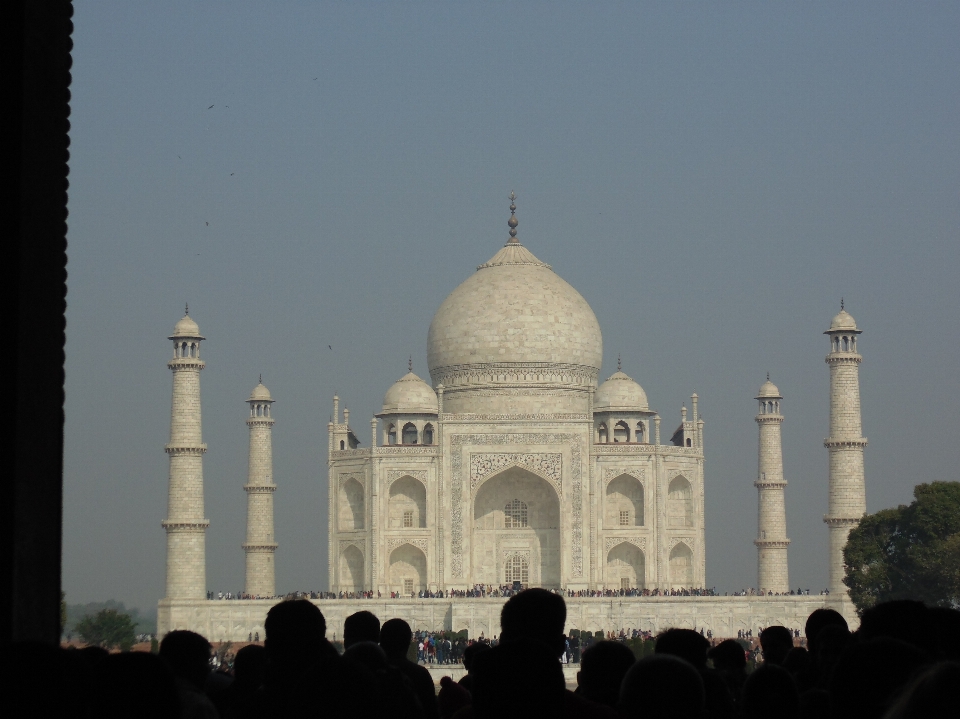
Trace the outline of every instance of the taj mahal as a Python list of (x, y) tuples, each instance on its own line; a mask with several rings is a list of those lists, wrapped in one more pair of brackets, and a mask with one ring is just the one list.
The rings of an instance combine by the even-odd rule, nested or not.
[[(827, 530), (829, 534), (829, 596), (790, 595), (784, 473), (781, 451), (782, 395), (768, 376), (756, 396), (758, 433), (757, 596), (677, 596), (707, 585), (704, 506), (710, 483), (705, 471), (705, 424), (694, 392), (676, 418), (661, 418), (642, 387), (621, 368), (601, 382), (602, 334), (597, 318), (582, 296), (518, 240), (515, 198), (511, 195), (507, 243), (448, 295), (434, 315), (427, 337), (428, 380), (410, 371), (386, 390), (380, 411), (366, 423), (354, 424), (336, 396), (328, 429), (328, 571), (330, 591), (345, 598), (316, 600), (334, 636), (348, 615), (365, 608), (385, 619), (401, 616), (415, 629), (468, 629), (472, 636), (498, 633), (501, 598), (460, 598), (474, 586), (544, 587), (565, 593), (569, 629), (598, 630), (629, 628), (657, 631), (673, 626), (711, 629), (715, 636), (736, 636), (737, 630), (777, 624), (799, 628), (813, 609), (829, 605), (857, 623), (843, 582), (842, 546), (866, 508), (858, 376), (857, 325), (843, 307), (829, 325), (830, 435), (824, 442), (829, 458)], [(173, 383), (168, 514), (163, 524), (167, 538), (166, 595), (158, 605), (158, 632), (189, 628), (216, 642), (262, 636), (265, 613), (276, 603), (272, 457), (273, 397), (261, 382), (248, 397), (250, 442), (247, 484), (246, 594), (257, 598), (231, 601), (208, 597), (205, 575), (205, 534), (200, 397), (201, 333), (188, 313), (171, 334)]]

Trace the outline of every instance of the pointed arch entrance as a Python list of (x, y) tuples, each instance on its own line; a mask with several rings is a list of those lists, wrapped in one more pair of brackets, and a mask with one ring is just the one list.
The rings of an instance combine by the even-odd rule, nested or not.
[[(515, 581), (518, 574), (527, 577), (529, 586), (560, 587), (561, 570), (560, 533), (560, 504), (557, 491), (548, 481), (525, 469), (514, 466), (492, 476), (479, 485), (473, 501), (472, 575), (468, 582), (499, 585)], [(528, 571), (525, 575), (519, 568), (525, 565)]]

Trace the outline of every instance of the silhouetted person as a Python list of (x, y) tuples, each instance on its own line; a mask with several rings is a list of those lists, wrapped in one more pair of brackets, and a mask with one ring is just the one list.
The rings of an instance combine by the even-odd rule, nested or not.
[(401, 672), (409, 681), (420, 702), (424, 716), (428, 719), (435, 719), (438, 715), (435, 685), (429, 671), (425, 668), (409, 660), (407, 655), (412, 639), (412, 632), (408, 623), (401, 619), (395, 618), (385, 622), (379, 632), (379, 643), (391, 665)]
[(531, 588), (514, 595), (505, 603), (501, 612), (501, 632), (499, 645), (474, 657), (472, 672), (474, 676), (472, 715), (479, 718), (507, 716), (567, 716), (588, 719), (592, 717), (615, 717), (614, 711), (566, 691), (560, 656), (565, 650), (564, 628), (567, 607), (561, 596), (540, 588)]
[(887, 638), (880, 638), (852, 644), (843, 654), (834, 669), (829, 682), (833, 716), (845, 719), (880, 719), (889, 707), (890, 703), (910, 681), (917, 670), (928, 662), (928, 658), (920, 649), (899, 640)]
[(958, 710), (957, 690), (960, 685), (960, 664), (953, 662), (940, 662), (924, 671), (911, 682), (894, 702), (888, 712), (884, 715), (884, 719), (928, 719), (955, 716)]
[(638, 660), (625, 675), (621, 688), (619, 707), (621, 715), (625, 719), (645, 717), (663, 717), (671, 719), (701, 719), (705, 708), (705, 692), (701, 675), (692, 665), (676, 656), (665, 654), (659, 654)]
[(778, 625), (765, 628), (761, 633), (759, 637), (765, 663), (769, 664), (782, 665), (793, 646), (793, 633), (785, 627)]
[(481, 653), (491, 649), (490, 645), (484, 642), (475, 642), (464, 649), (462, 662), (467, 673), (458, 681), (459, 685), (465, 688), (468, 692), (472, 692), (473, 679), (472, 672), (473, 663), (476, 657)]
[(618, 707), (620, 688), (624, 677), (636, 660), (632, 652), (625, 644), (614, 641), (601, 641), (589, 647), (582, 655), (580, 670), (577, 673), (578, 693), (585, 698), (600, 704), (614, 708)]
[(378, 644), (368, 641), (355, 641), (344, 651), (343, 660), (362, 668), (367, 677), (369, 689), (373, 692), (375, 706), (373, 716), (401, 719), (422, 719), (424, 713), (408, 679), (388, 662), (386, 654)]
[(705, 693), (707, 710), (710, 716), (718, 719), (735, 716), (734, 698), (720, 674), (707, 668), (707, 654), (710, 644), (706, 638), (694, 630), (671, 628), (657, 636), (655, 646), (655, 654), (676, 656), (691, 664), (701, 675)]
[(960, 663), (960, 610), (946, 607), (932, 607), (928, 609), (929, 615), (929, 623), (935, 635), (936, 643), (934, 658), (940, 660)]
[(707, 655), (712, 662), (715, 669), (724, 681), (733, 699), (735, 705), (739, 705), (741, 698), (743, 686), (747, 677), (746, 671), (747, 663), (745, 651), (740, 643), (732, 639), (721, 641), (717, 646), (710, 649)]
[[(810, 614), (805, 624), (804, 634), (807, 640), (808, 667), (797, 677), (801, 693), (816, 687), (824, 689), (829, 677), (829, 673), (850, 636), (847, 622), (840, 613), (832, 609), (820, 608)], [(829, 628), (827, 636), (831, 646), (825, 656), (821, 658), (821, 633)], [(823, 659), (827, 659), (827, 667), (823, 669)], [(838, 645), (841, 651), (833, 651)]]
[(361, 611), (348, 616), (344, 623), (343, 641), (345, 650), (357, 642), (368, 642), (379, 643), (380, 631), (380, 621), (375, 615), (368, 611)]
[(268, 660), (263, 685), (254, 698), (240, 713), (241, 717), (260, 719), (264, 717), (312, 717), (320, 715), (341, 716), (372, 716), (375, 712), (375, 698), (373, 688), (366, 674), (358, 667), (345, 661), (325, 638), (326, 622), (320, 610), (307, 599), (282, 601), (269, 610), (265, 623), (265, 646)]
[(792, 676), (778, 664), (765, 663), (749, 676), (744, 684), (741, 716), (745, 719), (799, 719), (800, 699), (799, 692)]
[(214, 702), (220, 714), (222, 719), (233, 719), (238, 716), (243, 706), (252, 700), (265, 678), (267, 662), (267, 651), (262, 645), (250, 644), (240, 649), (235, 656), (233, 667), (234, 681), (221, 694), (214, 698)]
[(205, 638), (194, 632), (186, 630), (176, 630), (168, 633), (160, 643), (158, 656), (166, 663), (174, 676), (181, 708), (182, 719), (216, 719), (218, 714), (213, 704), (203, 691), (210, 671), (211, 645)]

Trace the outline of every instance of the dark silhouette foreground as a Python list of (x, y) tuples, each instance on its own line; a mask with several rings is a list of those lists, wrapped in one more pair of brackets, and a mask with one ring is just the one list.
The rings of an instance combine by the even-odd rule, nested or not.
[(626, 643), (601, 640), (584, 651), (575, 692), (567, 690), (560, 658), (565, 649), (566, 606), (561, 595), (530, 588), (511, 597), (502, 608), (499, 644), (470, 644), (463, 656), (468, 673), (458, 684), (445, 677), (438, 696), (428, 670), (407, 658), (413, 636), (409, 624), (399, 619), (381, 620), (369, 612), (359, 612), (346, 619), (343, 656), (326, 640), (326, 621), (316, 605), (302, 598), (276, 604), (266, 617), (264, 646), (250, 645), (238, 651), (231, 674), (211, 673), (211, 647), (206, 638), (189, 631), (172, 631), (161, 642), (158, 655), (143, 653), (109, 654), (100, 648), (65, 649), (37, 643), (8, 644), (2, 690), (9, 716), (137, 717), (195, 719), (260, 719), (272, 717), (389, 717), (399, 719), (526, 717), (724, 719), (905, 719), (957, 716), (960, 672), (960, 611), (906, 600), (880, 604), (864, 612), (859, 630), (852, 634), (841, 614), (820, 608), (805, 622), (806, 648), (794, 646), (794, 637), (784, 627), (768, 627), (759, 635), (765, 660), (750, 674), (743, 645), (730, 639), (713, 645), (696, 631), (670, 628), (656, 638), (655, 653), (636, 662)]

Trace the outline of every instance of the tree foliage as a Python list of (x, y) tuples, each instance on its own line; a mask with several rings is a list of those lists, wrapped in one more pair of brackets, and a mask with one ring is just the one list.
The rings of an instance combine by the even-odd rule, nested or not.
[(867, 515), (851, 533), (844, 551), (846, 570), (844, 581), (857, 608), (861, 612), (877, 603), (897, 599), (916, 599), (932, 605), (960, 607), (960, 482), (935, 482), (915, 486), (913, 503)]
[(135, 641), (135, 624), (130, 615), (119, 612), (114, 609), (103, 609), (96, 614), (83, 617), (75, 626), (75, 630), (86, 643), (103, 647), (109, 649), (119, 647), (121, 651), (129, 651)]

